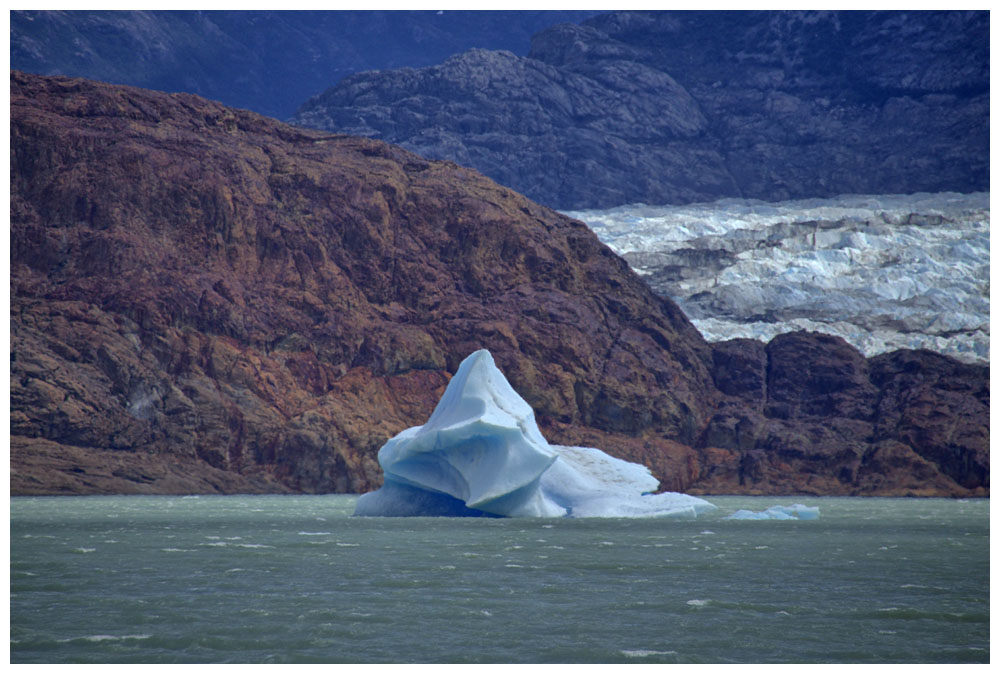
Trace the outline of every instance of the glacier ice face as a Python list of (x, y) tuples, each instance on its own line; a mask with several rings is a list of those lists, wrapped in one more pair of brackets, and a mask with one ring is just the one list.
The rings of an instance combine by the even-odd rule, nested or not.
[(819, 518), (819, 508), (806, 506), (801, 504), (795, 504), (791, 506), (775, 505), (763, 511), (752, 511), (743, 509), (739, 510), (725, 518), (736, 520), (813, 520)]
[(779, 334), (803, 329), (841, 336), (868, 357), (899, 348), (927, 348), (970, 362), (989, 362), (989, 240), (990, 216), (989, 193), (903, 195), (854, 195), (773, 203), (733, 199), (683, 206), (623, 206), (608, 210), (566, 213), (588, 224), (600, 239), (625, 259), (659, 293), (674, 299), (710, 342), (746, 337), (767, 341)]
[(691, 516), (716, 508), (702, 499), (678, 493), (651, 494), (659, 484), (646, 467), (617, 459), (597, 449), (550, 445), (539, 431), (531, 407), (515, 392), (486, 350), (478, 350), (463, 361), (428, 421), (422, 426), (406, 429), (388, 441), (378, 452), (385, 480), (382, 488), (359, 497), (354, 515), (367, 516), (630, 517)]

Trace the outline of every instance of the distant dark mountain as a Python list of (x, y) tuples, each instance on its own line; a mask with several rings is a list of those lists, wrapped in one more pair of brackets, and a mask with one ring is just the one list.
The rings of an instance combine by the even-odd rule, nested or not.
[(75, 76), (172, 92), (184, 91), (279, 118), (288, 118), (305, 99), (347, 75), (364, 70), (430, 65), (473, 46), (527, 53), (532, 33), (560, 22), (581, 20), (596, 13), (592, 11), (459, 11), (455, 12), (413, 11), (14, 11), (10, 12), (11, 68), (39, 74)]
[(580, 24), (556, 25), (535, 35), (528, 58), (503, 51), (471, 50), (428, 68), (362, 73), (347, 78), (304, 104), (293, 120), (300, 125), (380, 138), (432, 158), (446, 158), (472, 167), (544, 204), (561, 208), (600, 208), (634, 202), (685, 203), (731, 196), (775, 200), (854, 193), (906, 193), (918, 191), (976, 191), (989, 189), (989, 12), (715, 12), (683, 11), (603, 13)]

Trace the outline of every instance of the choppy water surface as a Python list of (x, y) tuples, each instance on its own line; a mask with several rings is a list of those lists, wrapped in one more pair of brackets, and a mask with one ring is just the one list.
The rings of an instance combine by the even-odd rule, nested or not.
[[(345, 496), (114, 497), (12, 498), (11, 503), (11, 662), (989, 662), (989, 501), (710, 497), (720, 511), (694, 520), (633, 520), (405, 519), (351, 518), (355, 497)], [(722, 519), (741, 507), (754, 510), (795, 502), (821, 507), (819, 521), (755, 521)]]

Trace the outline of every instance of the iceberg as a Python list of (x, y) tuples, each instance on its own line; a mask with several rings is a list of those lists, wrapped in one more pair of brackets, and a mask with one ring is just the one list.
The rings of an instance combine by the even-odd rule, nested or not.
[(791, 506), (775, 505), (763, 511), (738, 510), (724, 519), (747, 520), (813, 520), (819, 518), (819, 508), (806, 506), (801, 504), (795, 504)]
[(385, 475), (383, 487), (358, 498), (354, 515), (358, 516), (573, 517), (692, 517), (717, 507), (700, 498), (678, 493), (654, 493), (660, 484), (647, 467), (618, 459), (594, 448), (550, 445), (538, 429), (531, 406), (516, 393), (494, 362), (489, 351), (482, 349), (465, 358), (426, 424), (401, 431), (381, 448), (377, 457)]

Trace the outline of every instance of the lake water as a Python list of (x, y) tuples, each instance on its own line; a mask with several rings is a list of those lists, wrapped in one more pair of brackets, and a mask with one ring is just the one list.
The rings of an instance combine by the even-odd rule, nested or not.
[[(708, 497), (720, 510), (694, 520), (383, 519), (350, 517), (356, 497), (348, 496), (18, 497), (10, 500), (11, 662), (351, 662), (628, 662), (632, 663), (713, 662), (989, 662), (989, 500)], [(725, 520), (734, 511), (794, 503), (820, 507), (820, 519), (809, 521)]]

